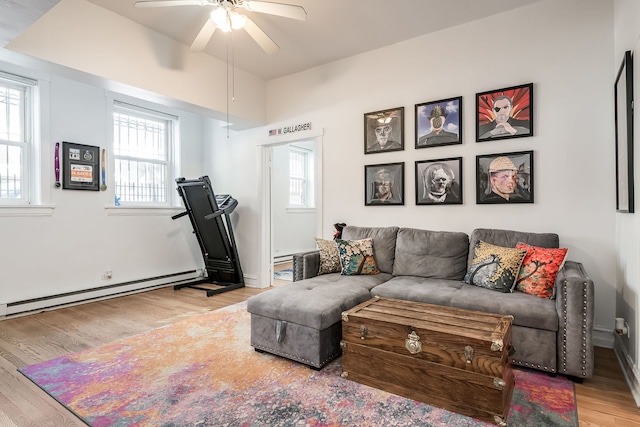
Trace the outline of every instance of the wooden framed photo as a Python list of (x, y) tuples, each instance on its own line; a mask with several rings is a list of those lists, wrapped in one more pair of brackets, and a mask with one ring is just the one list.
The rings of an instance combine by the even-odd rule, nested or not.
[(404, 205), (404, 161), (398, 163), (394, 163), (370, 165), (365, 165), (365, 206), (378, 205)]
[(415, 148), (423, 148), (456, 144), (462, 144), (462, 97), (452, 98), (418, 104), (415, 105)]
[(463, 204), (462, 191), (462, 157), (444, 159), (415, 161), (415, 173), (416, 205), (434, 205)]
[(616, 211), (623, 213), (634, 213), (634, 197), (633, 128), (633, 65), (631, 51), (626, 51), (616, 79), (614, 90), (615, 94), (615, 122), (616, 174)]
[(86, 190), (99, 191), (99, 176), (100, 162), (99, 147), (73, 143), (63, 141), (62, 145), (63, 147), (62, 155), (63, 165), (63, 181), (62, 185), (63, 189)]
[(476, 141), (479, 142), (533, 136), (533, 83), (521, 85), (476, 94)]
[(523, 151), (506, 153), (476, 156), (476, 204), (523, 203), (534, 203), (534, 182), (533, 151)]
[(367, 154), (396, 151), (404, 150), (404, 107), (397, 108), (373, 112), (364, 114), (364, 153)]

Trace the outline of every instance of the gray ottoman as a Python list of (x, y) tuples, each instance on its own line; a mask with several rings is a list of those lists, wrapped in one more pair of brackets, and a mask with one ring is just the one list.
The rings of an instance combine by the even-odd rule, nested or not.
[(256, 350), (267, 352), (297, 361), (319, 369), (341, 353), (340, 342), (342, 337), (341, 324), (341, 313), (371, 298), (370, 289), (390, 279), (391, 275), (384, 273), (375, 275), (351, 276), (343, 276), (338, 273), (332, 273), (281, 286), (254, 296), (248, 299), (247, 309), (251, 316), (251, 344)]

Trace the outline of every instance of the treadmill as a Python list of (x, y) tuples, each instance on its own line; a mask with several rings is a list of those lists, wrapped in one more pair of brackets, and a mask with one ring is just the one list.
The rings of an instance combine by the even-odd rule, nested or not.
[[(229, 216), (237, 206), (237, 200), (227, 194), (214, 195), (211, 183), (208, 176), (203, 176), (197, 179), (176, 178), (177, 190), (183, 200), (186, 211), (173, 216), (173, 220), (188, 215), (190, 219), (204, 259), (206, 274), (206, 278), (182, 284), (174, 285), (174, 290), (187, 287), (206, 291), (207, 297), (217, 294), (244, 287), (244, 280), (233, 232), (231, 221)], [(201, 286), (205, 283), (223, 286), (221, 288), (213, 289)]]

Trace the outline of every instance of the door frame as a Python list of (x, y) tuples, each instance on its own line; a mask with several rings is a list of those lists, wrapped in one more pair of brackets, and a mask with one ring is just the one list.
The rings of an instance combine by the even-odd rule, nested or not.
[(257, 282), (265, 287), (273, 286), (273, 224), (271, 212), (271, 166), (272, 148), (281, 145), (287, 145), (299, 141), (314, 140), (316, 145), (315, 168), (315, 175), (314, 180), (316, 203), (316, 235), (322, 235), (323, 211), (322, 172), (323, 158), (323, 129), (301, 132), (297, 134), (288, 134), (269, 140), (258, 146), (260, 163), (259, 179), (259, 198), (261, 202), (261, 215), (260, 276)]

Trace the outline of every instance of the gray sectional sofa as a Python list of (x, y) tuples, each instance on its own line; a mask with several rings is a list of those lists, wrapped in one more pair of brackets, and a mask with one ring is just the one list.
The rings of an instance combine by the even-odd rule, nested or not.
[(541, 370), (553, 374), (560, 373), (578, 380), (591, 377), (593, 369), (593, 352), (592, 335), (594, 308), (594, 285), (580, 263), (567, 260), (556, 277), (554, 298), (542, 298), (522, 292), (503, 293), (464, 283), (463, 278), (472, 261), (474, 244), (480, 240), (497, 246), (514, 247), (519, 242), (541, 247), (559, 248), (559, 235), (551, 233), (535, 233), (490, 229), (476, 229), (471, 234), (392, 227), (364, 227), (346, 226), (342, 232), (342, 239), (349, 240), (372, 238), (375, 258), (381, 274), (348, 276), (337, 273), (319, 275), (320, 256), (318, 250), (294, 255), (294, 282), (251, 297), (248, 301), (248, 310), (251, 314), (251, 342), (256, 350), (272, 353), (307, 364), (318, 369), (340, 354), (341, 326), (341, 313), (375, 296), (401, 299), (509, 315), (513, 315), (513, 364)]

